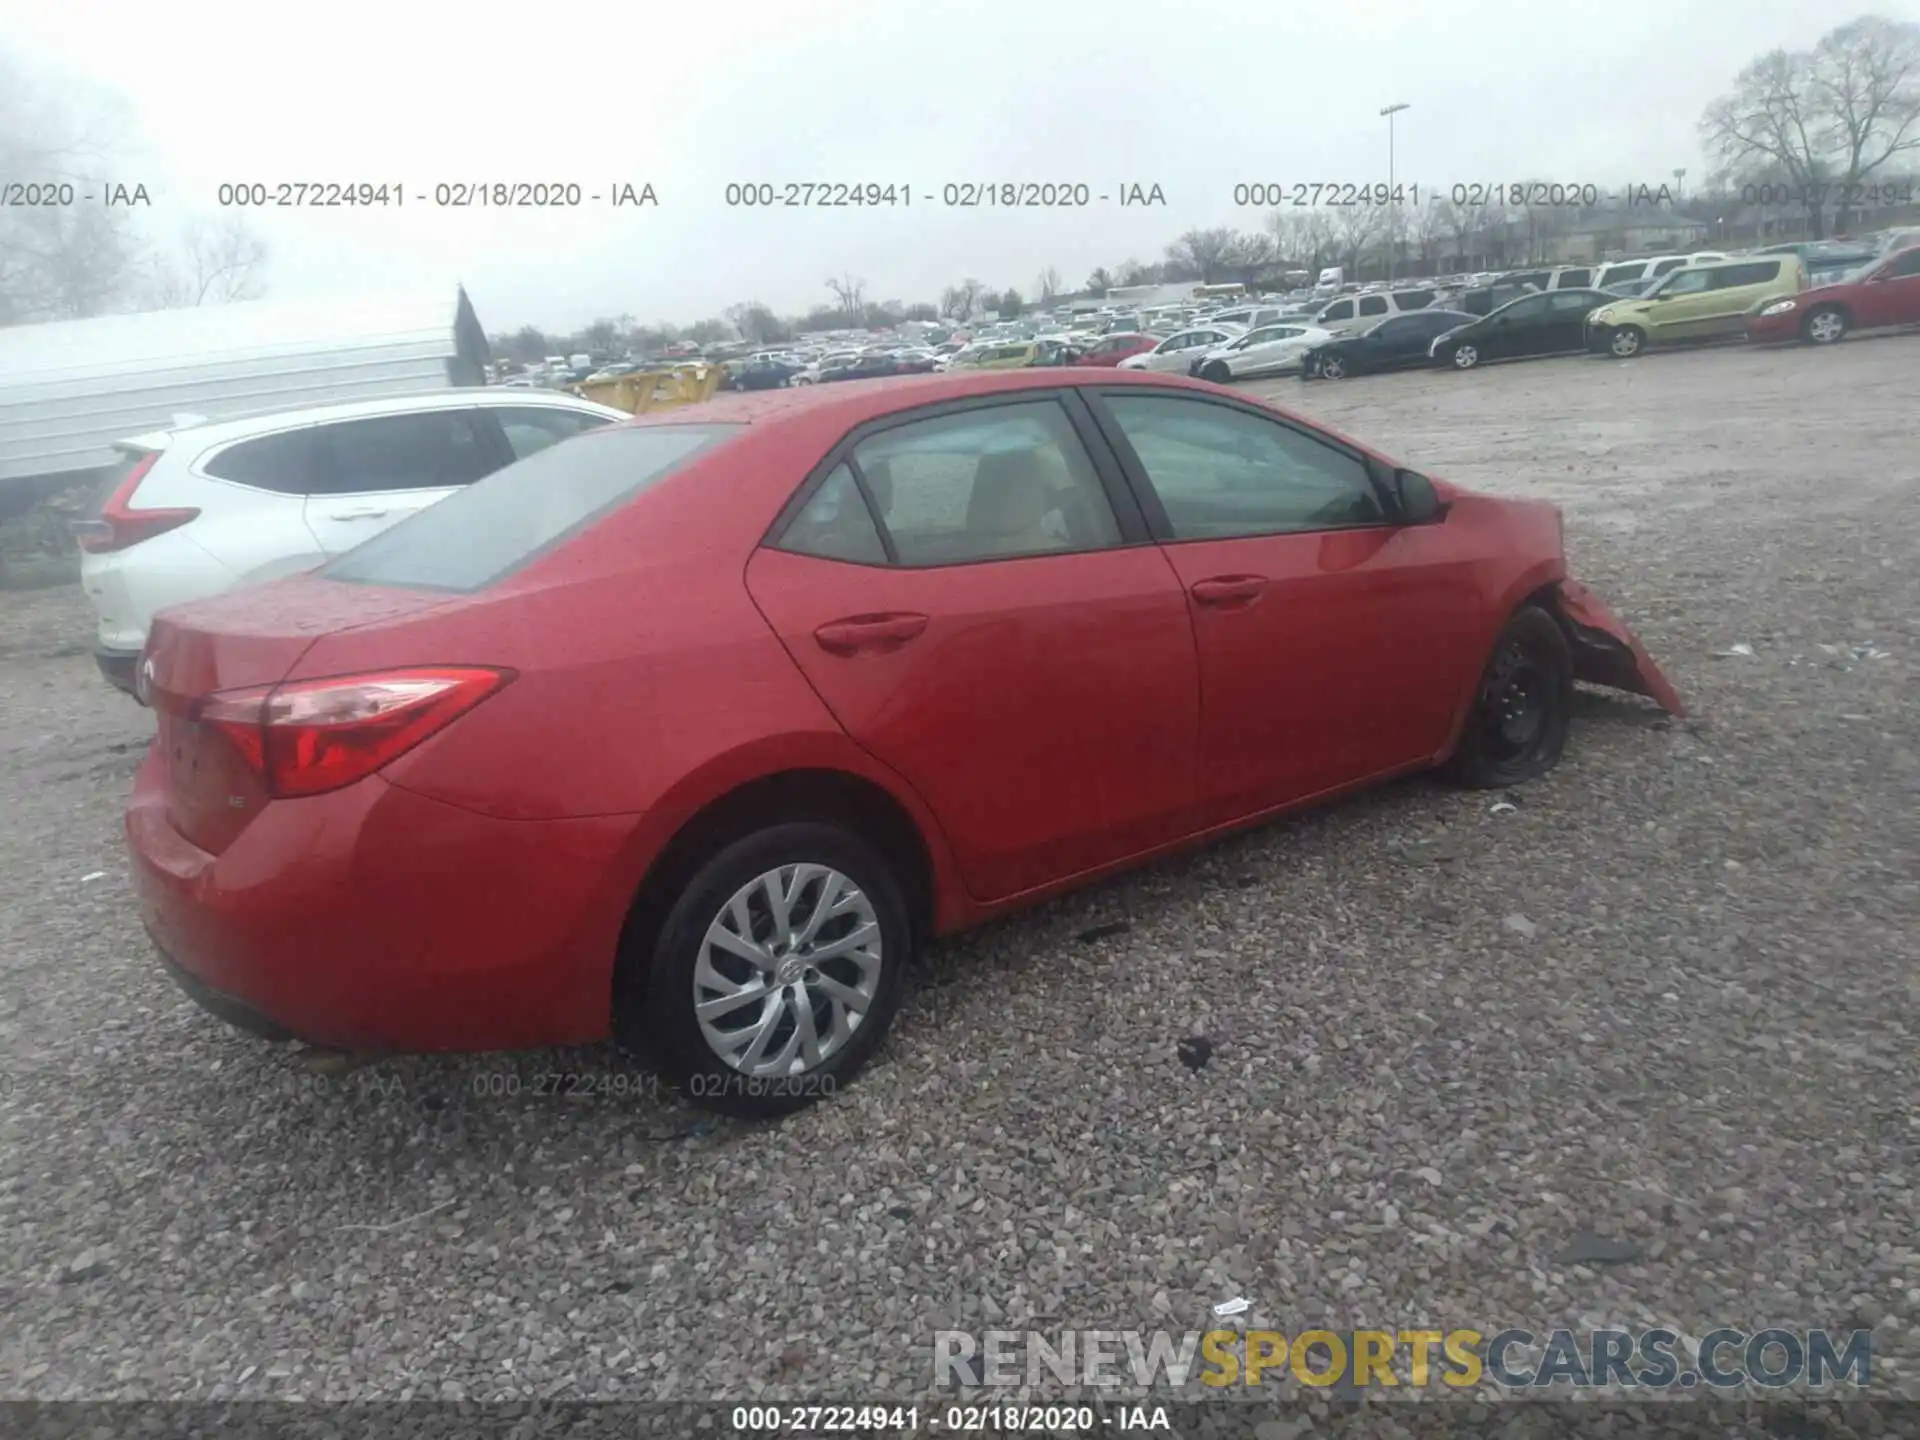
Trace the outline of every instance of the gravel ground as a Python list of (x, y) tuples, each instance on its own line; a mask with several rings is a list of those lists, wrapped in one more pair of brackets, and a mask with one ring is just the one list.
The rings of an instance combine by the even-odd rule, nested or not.
[[(604, 1053), (399, 1060), (331, 1079), (202, 1015), (156, 969), (134, 917), (118, 837), (119, 805), (149, 723), (94, 677), (77, 590), (0, 596), (0, 1394), (46, 1397), (911, 1396), (926, 1390), (933, 1330), (990, 1326), (1206, 1329), (1209, 1305), (1244, 1293), (1251, 1325), (1628, 1326), (1873, 1326), (1877, 1388), (1920, 1377), (1920, 1194), (1916, 1188), (1916, 665), (1920, 652), (1920, 468), (1913, 416), (1919, 340), (1895, 337), (1819, 353), (1730, 350), (1259, 387), (1445, 477), (1564, 504), (1574, 567), (1633, 623), (1695, 709), (1677, 724), (1637, 701), (1586, 696), (1566, 763), (1497, 816), (1485, 798), (1411, 781), (1129, 877), (939, 947), (876, 1067), (837, 1100), (774, 1128), (709, 1123), (669, 1098), (531, 1093), (551, 1071), (635, 1080)], [(1637, 1260), (1589, 1268), (1560, 1258), (1581, 1229), (1637, 1247)], [(1190, 1074), (1174, 1045), (1200, 1033), (1213, 1058)]]

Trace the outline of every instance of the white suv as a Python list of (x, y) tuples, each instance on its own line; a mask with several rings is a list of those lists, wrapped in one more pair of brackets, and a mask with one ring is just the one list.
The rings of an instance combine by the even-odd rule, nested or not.
[(563, 394), (489, 387), (269, 413), (222, 421), (183, 416), (175, 427), (115, 443), (123, 457), (96, 519), (75, 524), (84, 589), (99, 618), (95, 658), (108, 681), (132, 693), (134, 668), (156, 610), (314, 567), (488, 474), (579, 432), (629, 418), (624, 412)]

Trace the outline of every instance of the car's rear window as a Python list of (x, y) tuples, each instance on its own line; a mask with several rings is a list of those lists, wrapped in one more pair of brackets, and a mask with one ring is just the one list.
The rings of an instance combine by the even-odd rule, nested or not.
[(495, 583), (652, 485), (698, 453), (738, 433), (742, 425), (621, 426), (562, 442), (498, 471), (410, 517), (351, 550), (319, 572), (326, 578), (357, 583), (470, 592)]

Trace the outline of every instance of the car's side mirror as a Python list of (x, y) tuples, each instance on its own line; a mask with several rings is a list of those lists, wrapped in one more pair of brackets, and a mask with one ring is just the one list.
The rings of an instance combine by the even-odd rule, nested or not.
[(1430, 480), (1417, 472), (1403, 468), (1393, 472), (1391, 483), (1399, 523), (1411, 525), (1429, 523), (1442, 517), (1444, 508)]

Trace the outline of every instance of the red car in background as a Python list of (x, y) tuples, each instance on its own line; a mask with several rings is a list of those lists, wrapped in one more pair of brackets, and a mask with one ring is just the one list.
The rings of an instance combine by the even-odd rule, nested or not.
[(1853, 330), (1920, 324), (1920, 245), (1897, 250), (1845, 280), (1812, 287), (1796, 295), (1768, 302), (1747, 319), (1747, 338), (1757, 342), (1805, 341), (1817, 345), (1833, 344)]
[(214, 1013), (259, 1034), (358, 1051), (504, 1049), (618, 1039), (711, 1108), (759, 1116), (793, 1110), (851, 1078), (882, 1041), (912, 955), (930, 938), (1300, 806), (1436, 765), (1470, 786), (1511, 786), (1552, 768), (1568, 735), (1576, 677), (1682, 703), (1622, 622), (1568, 576), (1556, 507), (1463, 491), (1281, 410), (1200, 382), (1152, 374), (1027, 370), (728, 395), (562, 442), (461, 490), (311, 573), (159, 613), (136, 675), (158, 729), (136, 776), (125, 819), (142, 919), (180, 985)]
[(1079, 366), (1116, 367), (1124, 360), (1134, 355), (1152, 350), (1167, 337), (1133, 332), (1121, 332), (1100, 337), (1081, 353), (1074, 363)]

